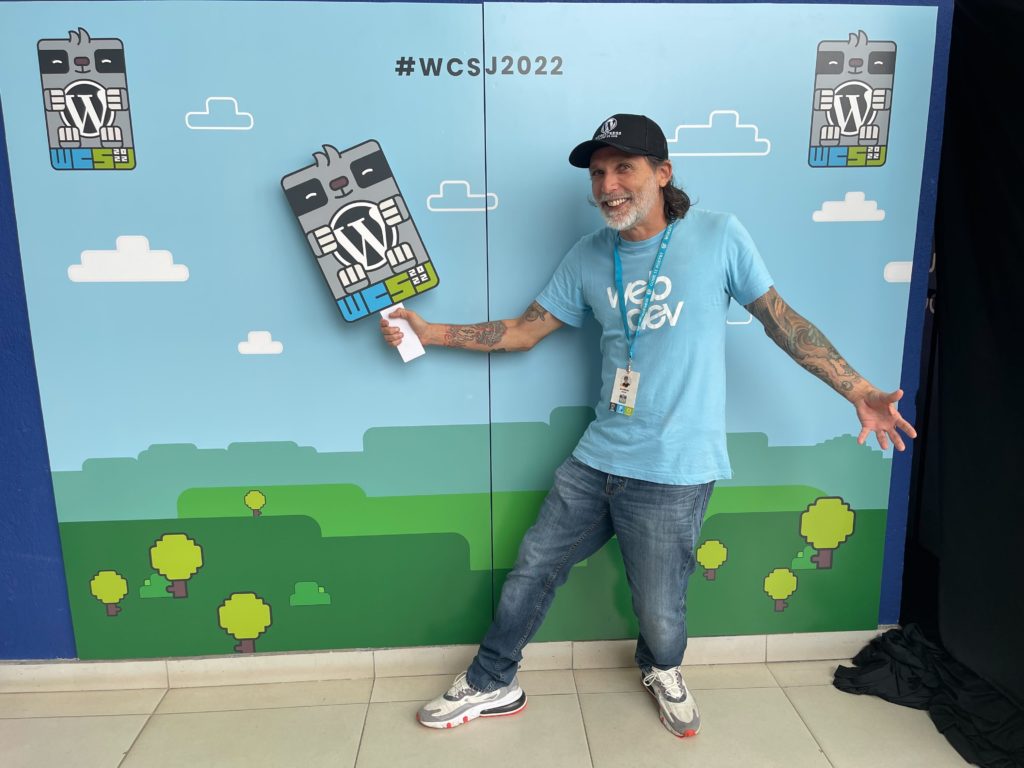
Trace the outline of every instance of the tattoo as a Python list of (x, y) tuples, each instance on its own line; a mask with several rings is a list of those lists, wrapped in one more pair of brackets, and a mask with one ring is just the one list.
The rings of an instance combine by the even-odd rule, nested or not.
[(545, 308), (541, 306), (538, 302), (534, 301), (526, 310), (522, 317), (527, 322), (531, 322), (539, 320), (544, 321), (547, 317), (549, 313)]
[(464, 348), (468, 346), (475, 345), (486, 347), (493, 347), (503, 339), (507, 330), (503, 321), (493, 321), (472, 325), (451, 325), (445, 326), (444, 335), (444, 346), (456, 348)]
[(790, 307), (773, 288), (747, 306), (747, 310), (763, 324), (766, 335), (770, 338), (806, 370), (819, 378), (841, 394), (849, 393), (863, 380), (857, 372), (840, 354), (819, 329)]
[(456, 348), (462, 348), (473, 341), (475, 335), (472, 326), (461, 326), (449, 325), (445, 327), (444, 336), (444, 346)]
[(492, 348), (502, 340), (507, 330), (503, 321), (493, 321), (474, 326), (477, 328), (476, 341), (481, 344)]

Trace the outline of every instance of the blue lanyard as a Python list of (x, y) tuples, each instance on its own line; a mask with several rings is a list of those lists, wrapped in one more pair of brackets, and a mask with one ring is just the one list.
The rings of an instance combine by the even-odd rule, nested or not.
[(613, 251), (615, 284), (618, 293), (619, 305), (627, 346), (627, 371), (631, 370), (634, 346), (639, 335), (650, 304), (657, 278), (670, 241), (675, 221), (669, 223), (664, 232), (659, 249), (652, 267), (645, 295), (637, 322), (637, 328), (631, 339), (627, 316), (626, 303), (622, 275), (622, 265), (619, 253), (619, 244), (621, 237), (617, 236)]

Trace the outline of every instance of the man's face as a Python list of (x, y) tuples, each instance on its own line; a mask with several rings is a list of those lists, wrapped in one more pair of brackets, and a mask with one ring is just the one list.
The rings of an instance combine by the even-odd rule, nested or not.
[(665, 163), (654, 170), (645, 157), (628, 154), (611, 147), (603, 147), (592, 154), (589, 167), (592, 185), (592, 195), (608, 226), (619, 231), (625, 231), (656, 217), (661, 204), (661, 189), (671, 178), (671, 164)]

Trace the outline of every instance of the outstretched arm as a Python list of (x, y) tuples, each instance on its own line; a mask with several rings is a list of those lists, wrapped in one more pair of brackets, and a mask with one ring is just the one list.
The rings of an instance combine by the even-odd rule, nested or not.
[[(424, 345), (433, 345), (487, 352), (522, 351), (528, 350), (547, 335), (561, 327), (563, 323), (534, 301), (520, 317), (514, 319), (493, 321), (469, 325), (452, 325), (427, 323), (417, 313), (404, 309), (398, 309), (388, 314), (388, 317), (405, 318)], [(380, 323), (385, 342), (396, 347), (402, 339), (402, 332), (382, 318)]]
[(890, 439), (897, 450), (904, 450), (905, 446), (898, 429), (913, 439), (917, 432), (898, 412), (895, 404), (903, 395), (902, 389), (886, 394), (860, 376), (817, 327), (790, 307), (772, 286), (765, 294), (746, 306), (747, 310), (762, 323), (766, 334), (795, 361), (805, 369), (819, 378), (854, 405), (861, 425), (858, 443), (863, 444), (869, 433), (874, 432), (882, 449), (888, 449)]

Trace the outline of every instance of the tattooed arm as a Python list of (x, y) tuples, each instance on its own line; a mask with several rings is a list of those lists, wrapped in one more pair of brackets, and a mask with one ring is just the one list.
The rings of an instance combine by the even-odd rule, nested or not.
[[(406, 318), (424, 345), (433, 345), (487, 352), (520, 351), (530, 350), (537, 342), (564, 324), (534, 301), (520, 317), (507, 320), (492, 321), (470, 325), (452, 325), (427, 323), (416, 313), (403, 309), (396, 310), (387, 317)], [(396, 347), (403, 337), (401, 331), (381, 318), (381, 327), (386, 343)]]
[(898, 414), (895, 404), (903, 395), (902, 389), (891, 393), (884, 393), (858, 374), (817, 327), (790, 307), (772, 286), (765, 294), (746, 306), (749, 313), (760, 321), (767, 335), (795, 361), (806, 370), (819, 378), (854, 405), (862, 427), (858, 440), (862, 445), (870, 432), (874, 432), (881, 447), (887, 449), (890, 438), (897, 450), (904, 450), (904, 443), (897, 429), (901, 430), (912, 438), (917, 437), (914, 428)]

